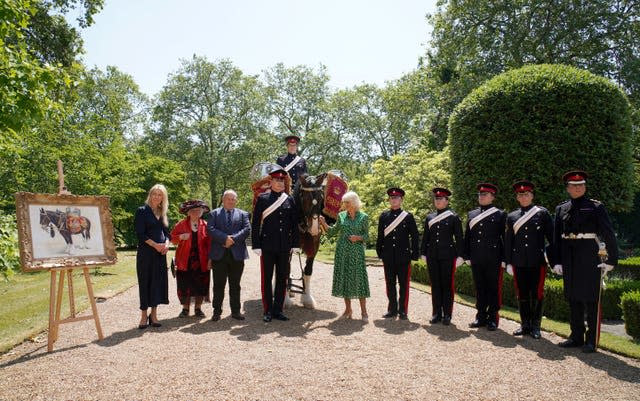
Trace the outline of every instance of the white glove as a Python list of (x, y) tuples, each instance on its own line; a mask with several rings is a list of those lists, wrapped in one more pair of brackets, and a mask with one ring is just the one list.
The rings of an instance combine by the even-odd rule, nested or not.
[(558, 275), (563, 275), (563, 269), (561, 264), (556, 264), (552, 269), (553, 272)]
[(301, 248), (291, 248), (291, 252), (294, 253), (301, 253)]
[(427, 262), (427, 257), (424, 255), (421, 256), (422, 261), (426, 264)]
[(471, 260), (465, 260), (465, 264), (469, 266), (471, 266)]
[(262, 252), (260, 248), (255, 248), (257, 249), (253, 249), (253, 251), (256, 255), (261, 256), (262, 254)]
[(461, 257), (457, 257), (455, 262), (455, 266), (458, 267), (460, 267), (463, 263), (464, 265), (464, 259)]
[(613, 265), (605, 264), (606, 263), (602, 263), (598, 265), (597, 266), (597, 267), (603, 269), (603, 270), (605, 274), (612, 270), (614, 267)]
[(505, 262), (501, 262), (501, 266), (503, 269), (507, 267), (506, 266)]
[(506, 267), (506, 271), (509, 275), (513, 276), (513, 266), (511, 264), (507, 264)]

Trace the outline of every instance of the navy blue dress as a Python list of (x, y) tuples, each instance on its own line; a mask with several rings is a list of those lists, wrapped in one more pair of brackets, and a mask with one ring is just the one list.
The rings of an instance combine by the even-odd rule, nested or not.
[(160, 304), (169, 304), (168, 291), (167, 258), (159, 253), (152, 247), (145, 243), (148, 238), (158, 243), (163, 243), (170, 239), (170, 234), (167, 227), (164, 226), (161, 219), (157, 219), (149, 205), (145, 205), (137, 209), (135, 216), (135, 229), (138, 240), (138, 245), (136, 263), (140, 301), (140, 309), (145, 310), (150, 307), (155, 307)]

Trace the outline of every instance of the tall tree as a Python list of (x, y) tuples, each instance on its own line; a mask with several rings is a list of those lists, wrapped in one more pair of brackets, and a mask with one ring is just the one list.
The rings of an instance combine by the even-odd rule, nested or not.
[[(436, 104), (442, 120), (446, 121), (453, 108), (468, 93), (487, 79), (502, 72), (528, 64), (559, 63), (575, 66), (609, 78), (622, 87), (637, 109), (640, 104), (640, 4), (637, 0), (600, 0), (586, 1), (564, 0), (524, 0), (514, 1), (442, 0), (438, 2), (438, 11), (427, 19), (433, 27), (430, 49), (422, 60), (432, 78), (440, 82), (453, 101)], [(446, 123), (434, 127), (436, 136), (445, 137)]]
[[(337, 156), (340, 152), (341, 141), (338, 133), (330, 129), (327, 105), (331, 93), (328, 83), (330, 78), (324, 66), (320, 65), (317, 70), (306, 66), (287, 67), (280, 63), (275, 66), (263, 72), (269, 112), (271, 117), (270, 127), (278, 138), (280, 145), (282, 139), (288, 135), (297, 135), (302, 137), (300, 149), (300, 154), (306, 158), (311, 174), (316, 174), (331, 168), (335, 168), (341, 158)], [(271, 159), (275, 160), (275, 154)]]
[(256, 76), (247, 76), (227, 59), (213, 63), (202, 57), (195, 56), (189, 60), (183, 60), (181, 68), (169, 78), (168, 82), (160, 93), (152, 114), (152, 126), (146, 137), (147, 144), (155, 153), (164, 155), (181, 163), (186, 172), (192, 195), (210, 194), (212, 205), (218, 204), (222, 192), (228, 187), (248, 187), (248, 173), (255, 162), (263, 160), (267, 151), (274, 146), (275, 140), (267, 131), (265, 109), (266, 103)]

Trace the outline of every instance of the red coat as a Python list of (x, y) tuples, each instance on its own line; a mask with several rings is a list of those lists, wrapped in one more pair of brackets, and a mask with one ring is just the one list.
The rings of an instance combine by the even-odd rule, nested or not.
[[(171, 242), (178, 245), (175, 256), (176, 264), (176, 268), (183, 271), (187, 270), (192, 238), (185, 240), (180, 240), (180, 235), (184, 233), (194, 234), (191, 230), (189, 218), (187, 217), (176, 224), (171, 233)], [(203, 219), (199, 219), (197, 232), (198, 238), (198, 243), (201, 271), (209, 271), (207, 265), (210, 246), (210, 238), (207, 232), (207, 223)]]

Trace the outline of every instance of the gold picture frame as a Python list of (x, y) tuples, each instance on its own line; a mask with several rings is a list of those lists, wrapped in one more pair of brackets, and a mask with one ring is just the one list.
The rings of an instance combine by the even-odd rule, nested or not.
[(89, 196), (65, 195), (19, 192), (15, 194), (18, 232), (21, 264), (23, 271), (45, 270), (52, 268), (77, 268), (112, 264), (116, 263), (117, 259), (114, 240), (114, 234), (108, 196)]

